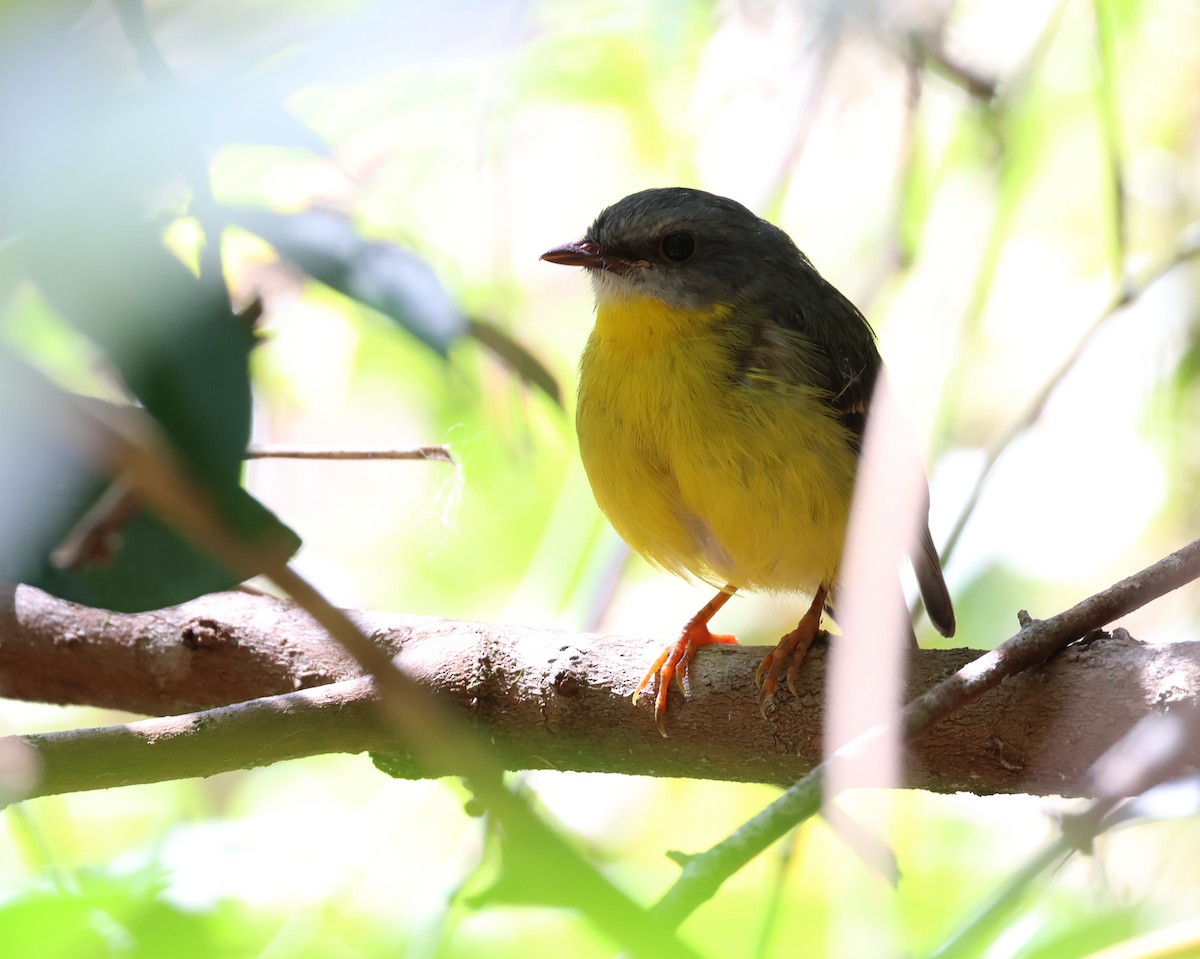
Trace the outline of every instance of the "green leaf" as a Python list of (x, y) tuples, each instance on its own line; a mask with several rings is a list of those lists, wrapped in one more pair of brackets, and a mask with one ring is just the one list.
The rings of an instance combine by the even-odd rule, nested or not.
[[(121, 544), (110, 563), (88, 563), (78, 569), (57, 569), (44, 557), (38, 568), (20, 580), (71, 602), (122, 612), (137, 612), (180, 604), (203, 594), (230, 589), (244, 579), (196, 548), (188, 540), (153, 515), (141, 511), (125, 524), (119, 533)], [(245, 490), (239, 489), (233, 500), (234, 526), (244, 540), (254, 541), (269, 537), (272, 544), (293, 554), (300, 545), (299, 537)]]
[[(134, 505), (129, 516), (116, 523), (99, 556), (96, 550), (85, 551), (80, 561), (62, 569), (52, 557), (111, 487), (111, 481), (74, 443), (62, 424), (62, 409), (54, 409), (52, 387), (17, 360), (6, 355), (0, 343), (0, 579), (36, 586), (67, 600), (108, 609), (133, 612), (173, 605), (206, 593), (229, 588), (244, 579), (211, 558), (157, 518)], [(262, 544), (277, 554), (291, 555), (299, 546), (299, 537), (242, 488), (236, 485), (225, 490), (221, 504), (231, 526), (244, 540)]]
[(350, 219), (335, 211), (314, 209), (294, 214), (242, 208), (227, 211), (230, 221), (263, 238), (308, 276), (389, 317), (440, 354), (445, 355), (450, 345), (468, 332), (468, 320), (458, 308), (430, 266), (416, 254), (395, 244), (368, 240), (359, 235)]
[(219, 902), (203, 908), (183, 909), (169, 901), (164, 893), (164, 882), (154, 866), (125, 875), (114, 870), (87, 869), (74, 871), (69, 890), (60, 887), (32, 888), (0, 903), (0, 940), (4, 943), (6, 959), (70, 959), (117, 956), (140, 959), (170, 956), (175, 959), (258, 954), (270, 932), (257, 929), (244, 909), (230, 902)]

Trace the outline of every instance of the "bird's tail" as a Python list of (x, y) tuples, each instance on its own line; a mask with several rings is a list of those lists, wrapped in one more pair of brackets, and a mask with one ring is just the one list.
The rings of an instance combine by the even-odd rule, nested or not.
[(927, 525), (922, 532), (920, 544), (911, 559), (921, 595), (931, 622), (942, 636), (951, 637), (955, 634), (956, 621), (952, 602), (944, 578), (939, 556)]

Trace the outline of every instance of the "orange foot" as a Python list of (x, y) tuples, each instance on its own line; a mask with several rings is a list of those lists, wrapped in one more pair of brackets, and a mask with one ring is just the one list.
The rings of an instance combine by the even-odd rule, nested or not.
[(755, 673), (755, 682), (760, 688), (759, 706), (761, 715), (766, 719), (766, 705), (776, 689), (781, 675), (785, 675), (789, 690), (796, 696), (795, 682), (800, 669), (811, 646), (820, 632), (820, 621), (827, 593), (826, 588), (822, 586), (817, 591), (809, 608), (799, 622), (796, 628), (781, 637), (777, 645), (763, 660)]
[(632, 697), (635, 704), (641, 694), (657, 676), (657, 688), (655, 698), (655, 721), (661, 735), (666, 737), (665, 720), (670, 684), (673, 677), (686, 699), (691, 696), (688, 679), (689, 666), (698, 649), (706, 645), (738, 643), (735, 636), (723, 634), (712, 634), (708, 627), (709, 620), (725, 603), (734, 591), (732, 587), (726, 587), (686, 624), (677, 640), (665, 649), (650, 667), (636, 689)]

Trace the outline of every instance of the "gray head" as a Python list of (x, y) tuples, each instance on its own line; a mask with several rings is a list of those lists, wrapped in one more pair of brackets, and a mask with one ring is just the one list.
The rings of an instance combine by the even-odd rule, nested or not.
[(707, 311), (717, 304), (737, 304), (760, 297), (772, 278), (785, 278), (813, 268), (785, 233), (732, 200), (692, 188), (656, 188), (632, 194), (602, 211), (581, 240), (549, 250), (542, 258), (551, 262), (585, 267), (591, 272), (598, 301), (610, 297), (651, 296), (679, 309)]

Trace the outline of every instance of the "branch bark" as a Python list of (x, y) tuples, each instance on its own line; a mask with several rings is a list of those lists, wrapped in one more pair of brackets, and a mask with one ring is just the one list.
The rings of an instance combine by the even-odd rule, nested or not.
[[(377, 718), (375, 689), (356, 663), (291, 603), (237, 592), (210, 596), (167, 610), (125, 616), (76, 606), (23, 586), (0, 594), (0, 695), (12, 698), (110, 707), (172, 718), (13, 739), (34, 752), (43, 772), (33, 795), (206, 775), (320, 753), (371, 751), (388, 754), (387, 771), (413, 777), (425, 774)], [(662, 640), (601, 636), (360, 612), (353, 619), (410, 676), (448, 698), (483, 733), (507, 768), (545, 768), (791, 784), (820, 760), (825, 655), (816, 648), (802, 674), (797, 696), (779, 695), (766, 723), (759, 715), (752, 677), (762, 650), (718, 646), (701, 652), (692, 669), (692, 700), (672, 705), (670, 739), (662, 741), (647, 708), (631, 708), (627, 696)], [(1042, 669), (1012, 678), (933, 728), (908, 747), (906, 786), (943, 792), (1079, 794), (1087, 790), (1085, 774), (1094, 760), (1146, 713), (1196, 699), (1200, 684), (1200, 642), (1148, 647), (1121, 631), (1069, 649)], [(975, 650), (919, 650), (911, 659), (907, 699), (924, 692), (980, 654)]]

